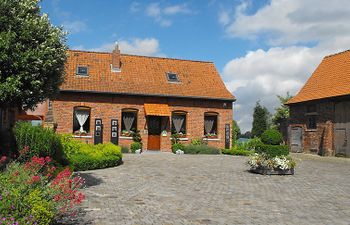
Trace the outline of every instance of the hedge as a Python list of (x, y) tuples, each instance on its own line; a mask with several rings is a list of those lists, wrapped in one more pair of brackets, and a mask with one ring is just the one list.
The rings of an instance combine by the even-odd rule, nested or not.
[(66, 163), (63, 157), (63, 147), (60, 141), (59, 137), (53, 130), (48, 128), (44, 128), (40, 126), (32, 126), (32, 124), (28, 122), (17, 122), (14, 128), (14, 134), (16, 142), (17, 148), (20, 151), (24, 149), (24, 148), (28, 148), (28, 152), (26, 153), (26, 157), (29, 158), (34, 157), (32, 156), (44, 157), (48, 156), (52, 158), (56, 161), (62, 164)]
[(278, 156), (282, 156), (282, 155), (286, 156), (289, 155), (289, 150), (287, 145), (271, 145), (261, 144), (257, 146), (255, 150), (258, 153), (264, 153), (268, 156), (272, 158)]
[(181, 143), (176, 143), (172, 145), (172, 152), (175, 154), (177, 150), (184, 150), (185, 146)]
[(233, 148), (229, 149), (223, 149), (222, 152), (224, 154), (231, 155), (235, 155), (248, 156), (254, 153), (254, 151), (250, 150), (241, 149), (237, 148)]
[(191, 144), (184, 147), (184, 153), (187, 154), (220, 154), (221, 152), (220, 150), (214, 147), (201, 144), (202, 145), (193, 145)]

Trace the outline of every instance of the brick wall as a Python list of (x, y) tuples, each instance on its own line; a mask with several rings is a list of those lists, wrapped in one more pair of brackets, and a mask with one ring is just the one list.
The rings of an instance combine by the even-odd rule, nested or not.
[[(232, 103), (222, 101), (190, 99), (167, 98), (155, 97), (142, 97), (102, 95), (81, 93), (62, 93), (52, 102), (53, 110), (53, 118), (55, 123), (57, 123), (57, 132), (62, 133), (73, 133), (73, 109), (77, 106), (85, 106), (91, 108), (90, 123), (90, 137), (80, 139), (93, 144), (93, 138), (94, 122), (95, 118), (101, 118), (104, 125), (103, 138), (103, 142), (110, 142), (110, 123), (111, 119), (117, 119), (121, 125), (121, 119), (122, 109), (129, 108), (138, 110), (137, 123), (137, 127), (140, 131), (144, 148), (147, 149), (147, 126), (145, 112), (143, 107), (144, 103), (165, 103), (169, 105), (171, 111), (183, 111), (187, 112), (187, 122), (186, 127), (188, 140), (182, 142), (189, 143), (194, 138), (202, 138), (204, 126), (204, 112), (214, 112), (218, 113), (218, 139), (209, 141), (208, 144), (219, 148), (224, 148), (225, 144), (225, 124), (231, 124), (232, 118)], [(161, 147), (162, 151), (171, 151), (171, 142), (170, 138), (171, 134), (171, 118), (164, 117), (162, 120), (162, 126), (167, 132), (167, 136), (161, 136)], [(126, 138), (119, 138), (119, 145), (124, 145), (129, 146), (133, 140)], [(119, 128), (119, 137), (120, 135), (120, 126)]]
[[(290, 106), (290, 126), (301, 126), (303, 130), (302, 140), (303, 150), (304, 152), (330, 156), (330, 155), (334, 155), (334, 145), (333, 141), (334, 125), (334, 102), (327, 100), (317, 101), (301, 104), (294, 104)], [(307, 108), (308, 104), (316, 104), (316, 114), (317, 129), (308, 129), (307, 126)]]

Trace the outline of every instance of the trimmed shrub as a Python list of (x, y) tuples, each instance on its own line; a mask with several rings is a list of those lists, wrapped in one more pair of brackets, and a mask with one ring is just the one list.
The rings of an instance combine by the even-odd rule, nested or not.
[(172, 145), (172, 152), (175, 154), (177, 150), (184, 150), (185, 148), (185, 146), (181, 143), (176, 143)]
[(285, 156), (289, 155), (289, 150), (287, 145), (270, 145), (262, 144), (257, 146), (255, 151), (258, 153), (265, 153), (267, 156), (272, 158), (278, 156)]
[(240, 149), (236, 148), (232, 148), (230, 149), (226, 149), (222, 150), (222, 152), (223, 154), (234, 155), (249, 156), (253, 154), (255, 152), (251, 150)]
[(52, 158), (59, 163), (64, 164), (63, 152), (63, 148), (59, 137), (53, 130), (48, 128), (44, 128), (40, 126), (33, 126), (27, 122), (17, 122), (14, 128), (14, 133), (17, 146), (18, 149), (21, 150), (25, 148), (29, 148), (29, 150), (23, 158), (27, 159), (33, 157), (33, 156), (44, 157), (48, 156)]
[(121, 148), (111, 143), (102, 144), (94, 145), (86, 144), (74, 139), (71, 135), (61, 135), (60, 138), (64, 149), (64, 153), (70, 165), (75, 170), (87, 170), (104, 168), (108, 167), (112, 167), (118, 165), (122, 162), (122, 157)]
[(214, 147), (206, 145), (194, 145), (190, 144), (190, 145), (185, 146), (184, 151), (185, 154), (220, 154), (221, 152), (220, 150)]
[(265, 144), (270, 145), (280, 145), (282, 143), (283, 139), (282, 134), (278, 131), (275, 129), (268, 129), (263, 133), (261, 137), (261, 141)]
[(129, 148), (126, 146), (121, 146), (121, 152), (124, 153), (129, 153)]
[(130, 146), (131, 152), (134, 153), (135, 153), (136, 150), (141, 149), (142, 149), (142, 144), (139, 142), (133, 142)]

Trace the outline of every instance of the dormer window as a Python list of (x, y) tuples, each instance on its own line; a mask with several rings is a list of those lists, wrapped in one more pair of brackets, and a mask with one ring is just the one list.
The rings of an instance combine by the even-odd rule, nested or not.
[(176, 73), (172, 73), (168, 72), (167, 74), (166, 72), (167, 78), (167, 80), (170, 82), (179, 82), (178, 75)]
[(76, 75), (84, 76), (88, 76), (88, 67), (86, 66), (78, 66), (77, 68)]

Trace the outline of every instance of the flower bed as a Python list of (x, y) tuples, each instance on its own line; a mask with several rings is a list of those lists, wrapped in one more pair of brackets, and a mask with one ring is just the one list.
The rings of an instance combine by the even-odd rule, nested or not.
[(263, 174), (268, 175), (293, 175), (294, 173), (295, 161), (289, 156), (277, 156), (272, 158), (267, 155), (263, 153), (262, 154), (256, 153), (248, 159), (248, 165), (250, 166), (250, 170), (251, 172)]
[(256, 173), (267, 175), (294, 175), (294, 169), (296, 164), (294, 160), (289, 155), (289, 150), (287, 145), (281, 145), (282, 139), (282, 135), (276, 130), (271, 129), (266, 131), (262, 135), (262, 143), (257, 144), (255, 148), (255, 154), (250, 157), (247, 163), (250, 167), (250, 171)]
[(68, 168), (59, 171), (52, 162), (50, 157), (38, 157), (34, 156), (28, 162), (22, 163), (17, 161), (13, 161), (6, 165), (6, 169), (0, 173), (0, 204), (1, 220), (2, 224), (10, 224), (14, 225), (23, 224), (36, 224), (43, 225), (52, 224), (55, 220), (64, 215), (71, 217), (77, 210), (76, 206), (80, 204), (84, 198), (84, 194), (78, 190), (84, 185), (84, 180), (79, 176), (73, 176), (72, 171)]

